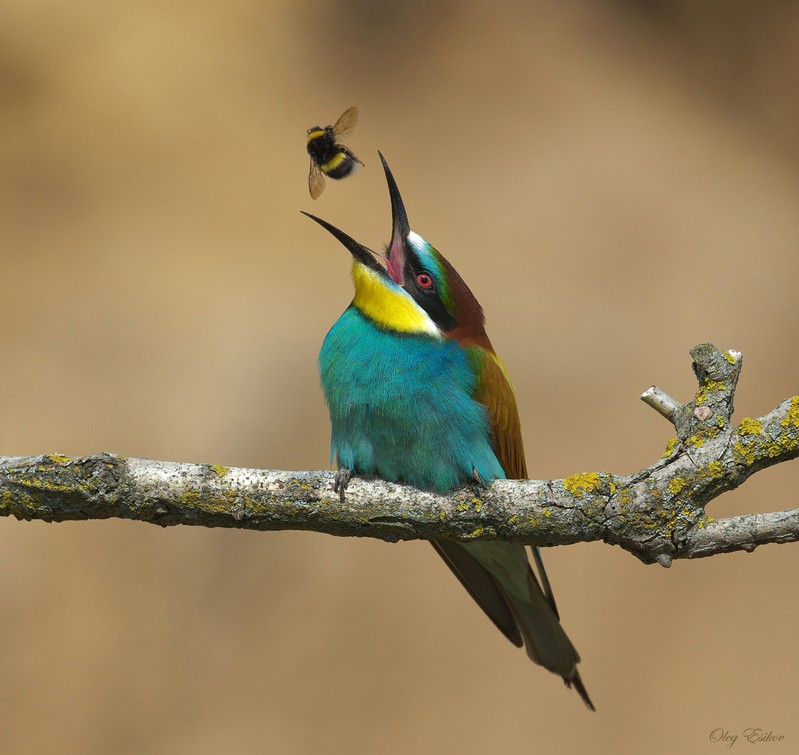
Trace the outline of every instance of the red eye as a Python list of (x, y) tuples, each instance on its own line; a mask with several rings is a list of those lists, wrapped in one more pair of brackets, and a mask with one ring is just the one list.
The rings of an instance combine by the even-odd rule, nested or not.
[(426, 273), (421, 273), (417, 276), (416, 281), (419, 287), (423, 289), (428, 289), (432, 288), (433, 284), (431, 276)]

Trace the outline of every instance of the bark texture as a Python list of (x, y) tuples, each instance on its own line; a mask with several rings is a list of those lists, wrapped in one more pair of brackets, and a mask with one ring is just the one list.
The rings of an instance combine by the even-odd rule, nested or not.
[(703, 344), (692, 349), (693, 367), (699, 384), (694, 400), (683, 406), (656, 387), (650, 388), (641, 398), (675, 425), (676, 434), (659, 460), (634, 474), (622, 476), (604, 472), (579, 473), (560, 480), (499, 480), (488, 486), (473, 486), (440, 495), (380, 480), (353, 478), (343, 504), (332, 490), (334, 473), (259, 470), (125, 458), (107, 453), (79, 458), (50, 454), (32, 457), (0, 457), (0, 514), (26, 520), (55, 521), (124, 518), (167, 526), (181, 524), (266, 530), (308, 530), (343, 536), (366, 536), (392, 541), (404, 539), (497, 539), (542, 546), (601, 540), (624, 548), (645, 562), (669, 566), (674, 558), (693, 558), (799, 540), (799, 509), (713, 520), (704, 515), (707, 502), (736, 487), (756, 471), (799, 457), (799, 396), (789, 397), (762, 418), (743, 418), (736, 426), (731, 423), (734, 396), (742, 362), (740, 353)]

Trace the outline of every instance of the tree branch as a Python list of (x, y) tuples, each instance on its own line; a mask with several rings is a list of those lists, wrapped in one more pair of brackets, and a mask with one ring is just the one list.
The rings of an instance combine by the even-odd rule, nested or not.
[(694, 400), (683, 406), (653, 386), (641, 398), (674, 423), (677, 433), (660, 460), (626, 477), (603, 472), (579, 473), (561, 480), (498, 480), (488, 486), (469, 486), (443, 496), (380, 480), (353, 479), (344, 504), (332, 490), (332, 472), (284, 472), (133, 459), (107, 454), (72, 459), (56, 454), (31, 457), (0, 457), (0, 514), (26, 520), (56, 521), (121, 518), (169, 526), (178, 524), (268, 530), (309, 530), (337, 535), (374, 537), (390, 541), (405, 539), (496, 539), (545, 546), (602, 540), (623, 547), (643, 561), (669, 566), (674, 558), (693, 558), (799, 540), (799, 509), (714, 520), (704, 515), (707, 502), (742, 483), (754, 472), (799, 456), (799, 395), (785, 400), (767, 415), (731, 426), (733, 400), (742, 362), (741, 354), (704, 344), (691, 350), (699, 386)]

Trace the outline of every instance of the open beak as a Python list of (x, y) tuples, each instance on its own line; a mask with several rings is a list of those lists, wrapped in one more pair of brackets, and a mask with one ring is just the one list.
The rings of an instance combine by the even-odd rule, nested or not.
[(410, 228), (404, 205), (395, 180), (382, 154), (379, 153), (386, 177), (390, 194), (392, 209), (392, 236), (386, 252), (387, 267), (380, 263), (373, 252), (336, 227), (326, 221), (307, 212), (301, 212), (325, 228), (349, 250), (354, 259), (370, 269), (389, 277), (401, 287), (404, 282), (404, 268), (408, 250), (408, 236)]
[(408, 236), (410, 232), (410, 227), (403, 201), (392, 173), (383, 155), (379, 153), (386, 177), (390, 194), (392, 210), (392, 237), (387, 249), (388, 272), (392, 279), (400, 285), (404, 285), (404, 268), (407, 255)]
[(385, 269), (378, 261), (371, 250), (357, 242), (351, 237), (342, 231), (326, 221), (306, 212), (302, 211), (300, 212), (315, 221), (327, 230), (345, 246), (352, 254), (353, 258), (367, 267), (378, 272), (383, 275), (387, 274)]

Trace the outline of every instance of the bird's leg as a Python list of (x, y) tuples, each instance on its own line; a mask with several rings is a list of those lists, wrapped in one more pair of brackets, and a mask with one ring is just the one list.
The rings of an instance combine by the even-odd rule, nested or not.
[(341, 504), (345, 503), (345, 492), (354, 473), (349, 469), (345, 467), (340, 467), (336, 473), (334, 480), (333, 491), (339, 493), (340, 500)]

